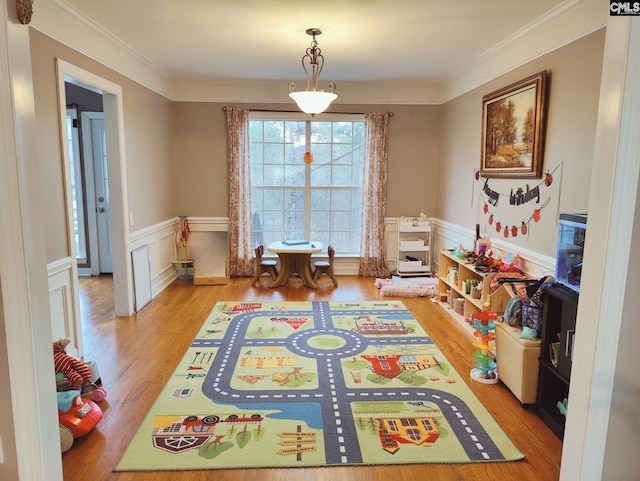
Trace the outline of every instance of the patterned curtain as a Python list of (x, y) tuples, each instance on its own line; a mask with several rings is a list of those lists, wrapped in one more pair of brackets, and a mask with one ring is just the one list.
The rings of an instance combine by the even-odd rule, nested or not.
[(226, 108), (229, 191), (229, 276), (253, 276), (253, 265), (252, 226), (249, 145), (249, 110), (237, 108)]
[(365, 149), (362, 208), (360, 260), (359, 275), (363, 276), (388, 277), (390, 273), (386, 260), (384, 238), (387, 195), (388, 133), (389, 113), (367, 113), (365, 117)]

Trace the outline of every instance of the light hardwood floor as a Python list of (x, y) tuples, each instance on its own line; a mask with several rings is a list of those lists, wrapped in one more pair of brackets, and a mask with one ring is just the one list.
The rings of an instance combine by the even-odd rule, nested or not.
[[(131, 438), (212, 308), (217, 301), (380, 300), (373, 278), (339, 276), (339, 288), (334, 288), (329, 278), (323, 275), (318, 291), (304, 288), (298, 279), (291, 280), (288, 286), (269, 290), (266, 275), (255, 287), (251, 287), (251, 278), (236, 278), (225, 286), (194, 286), (188, 281), (176, 281), (160, 294), (138, 314), (123, 319), (114, 316), (111, 278), (107, 277), (80, 278), (85, 360), (95, 360), (109, 397), (101, 403), (105, 416), (95, 431), (76, 441), (72, 449), (63, 455), (64, 481), (198, 481), (202, 480), (235, 481), (271, 480), (286, 481), (320, 481), (375, 480), (412, 481), (416, 480), (463, 481), (525, 480), (550, 481), (558, 479), (562, 444), (531, 410), (523, 408), (503, 384), (484, 385), (467, 380), (471, 388), (526, 457), (521, 461), (496, 463), (329, 467), (309, 468), (150, 472), (112, 472)], [(460, 374), (469, 371), (475, 349), (467, 333), (454, 323), (441, 307), (423, 298), (401, 298)]]

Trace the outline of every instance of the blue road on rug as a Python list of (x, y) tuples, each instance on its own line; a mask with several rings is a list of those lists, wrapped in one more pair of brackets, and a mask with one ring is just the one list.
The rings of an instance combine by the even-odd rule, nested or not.
[(391, 301), (331, 302), (221, 302), (216, 305), (131, 442), (115, 470), (155, 470), (336, 465), (510, 461), (524, 457), (512, 443), (401, 301)]

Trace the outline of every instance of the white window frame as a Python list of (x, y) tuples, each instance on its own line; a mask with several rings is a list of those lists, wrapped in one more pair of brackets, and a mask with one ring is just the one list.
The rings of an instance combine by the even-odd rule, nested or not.
[[(255, 120), (266, 121), (287, 121), (306, 122), (305, 151), (310, 150), (311, 138), (309, 134), (311, 122), (320, 121), (343, 122), (362, 122), (364, 135), (364, 124), (365, 118), (364, 114), (319, 114), (313, 117), (306, 114), (294, 112), (271, 112), (251, 111), (249, 117), (250, 122)], [(329, 186), (315, 187), (311, 185), (311, 170), (314, 164), (305, 164), (301, 155), (300, 165), (305, 167), (305, 184), (299, 188), (304, 190), (304, 233), (296, 233), (282, 232), (282, 238), (305, 238), (311, 236), (311, 197), (313, 189), (325, 189), (334, 192), (341, 190), (352, 190), (352, 187), (335, 187)], [(339, 241), (331, 240), (333, 230), (329, 228), (329, 242), (335, 246), (339, 255), (355, 257), (359, 256), (360, 230), (352, 231), (350, 236), (352, 249), (341, 248)], [(254, 223), (254, 236), (253, 243), (258, 244), (266, 244), (275, 240), (284, 240), (281, 238), (273, 239), (256, 235), (261, 228)], [(359, 206), (361, 201), (359, 196), (356, 203), (345, 210), (352, 212), (352, 218), (358, 216), (360, 212)], [(364, 163), (364, 143), (362, 149), (362, 160)], [(331, 218), (332, 207), (328, 206), (329, 214)], [(309, 239), (325, 242), (325, 239)], [(339, 228), (335, 230), (337, 236), (340, 232)], [(348, 230), (352, 230), (354, 225), (350, 225)], [(359, 187), (360, 191), (363, 187), (362, 182)], [(361, 182), (365, 181), (361, 178)]]

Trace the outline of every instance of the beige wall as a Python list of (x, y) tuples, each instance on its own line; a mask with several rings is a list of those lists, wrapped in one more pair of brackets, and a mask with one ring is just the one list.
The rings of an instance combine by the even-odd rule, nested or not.
[[(339, 112), (393, 111), (390, 123), (387, 215), (391, 217), (423, 213), (472, 229), (478, 221), (488, 236), (501, 236), (487, 222), (479, 196), (483, 183), (473, 181), (474, 170), (479, 166), (481, 127), (481, 100), (483, 95), (542, 70), (550, 72), (549, 99), (544, 171), (562, 164), (550, 189), (541, 188), (542, 197), (551, 201), (543, 210), (541, 222), (530, 224), (529, 235), (509, 239), (515, 246), (554, 257), (557, 213), (586, 211), (591, 168), (604, 40), (604, 29), (538, 59), (441, 106), (405, 105), (334, 105), (330, 111)], [(40, 159), (44, 198), (47, 203), (47, 259), (51, 261), (67, 255), (55, 69), (57, 57), (123, 86), (129, 208), (134, 214), (134, 231), (182, 214), (192, 216), (227, 216), (228, 184), (226, 174), (226, 129), (223, 105), (218, 103), (172, 102), (33, 30), (31, 35)], [(494, 211), (503, 224), (518, 225), (529, 217), (536, 206), (530, 203), (515, 209), (505, 197)], [(491, 189), (507, 194), (513, 188), (537, 185), (541, 180), (511, 179), (490, 179)], [(249, 108), (292, 110), (293, 105), (243, 105)]]
[[(389, 124), (389, 152), (387, 216), (417, 216), (421, 211), (431, 216), (435, 215), (436, 187), (440, 140), (440, 120), (441, 106), (376, 105), (334, 105), (330, 112), (394, 112)], [(228, 216), (228, 183), (226, 175), (226, 122), (222, 104), (214, 103), (175, 102), (173, 108), (175, 123), (174, 142), (176, 164), (177, 212), (191, 216)], [(294, 105), (288, 104), (268, 105), (228, 104), (226, 106), (242, 106), (246, 108), (292, 110)]]
[(223, 106), (217, 103), (173, 102), (174, 126), (174, 154), (175, 164), (174, 171), (177, 207), (177, 214), (195, 217), (226, 217), (228, 210), (228, 190), (226, 148), (226, 126)]
[(125, 151), (127, 167), (129, 211), (134, 213), (134, 224), (130, 230), (138, 230), (166, 220), (176, 215), (172, 152), (173, 132), (171, 102), (121, 75), (32, 29), (30, 35), (38, 141), (39, 169), (41, 173), (42, 198), (45, 203), (45, 221), (47, 260), (49, 262), (68, 256), (66, 217), (58, 109), (58, 97), (56, 71), (56, 58), (62, 59), (74, 65), (122, 86), (124, 107)]
[[(541, 187), (541, 202), (550, 197), (550, 202), (541, 212), (541, 222), (529, 224), (529, 237), (519, 235), (515, 238), (509, 237), (508, 242), (534, 252), (555, 257), (558, 212), (587, 212), (599, 94), (605, 33), (602, 29), (540, 58), (445, 104), (443, 110), (443, 129), (438, 188), (436, 217), (472, 229), (478, 221), (489, 236), (504, 239), (488, 222), (488, 218), (482, 211), (483, 203), (478, 199), (483, 183), (473, 181), (473, 172), (480, 166), (482, 96), (543, 70), (549, 73), (549, 99), (543, 173), (563, 164), (554, 175), (554, 182), (550, 188)], [(518, 225), (527, 220), (536, 206), (530, 203), (515, 207), (510, 206), (508, 197), (501, 198), (494, 217), (509, 225)], [(509, 194), (512, 188), (536, 186), (542, 179), (489, 179), (489, 186), (495, 191)]]

